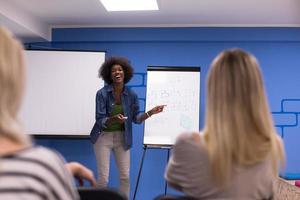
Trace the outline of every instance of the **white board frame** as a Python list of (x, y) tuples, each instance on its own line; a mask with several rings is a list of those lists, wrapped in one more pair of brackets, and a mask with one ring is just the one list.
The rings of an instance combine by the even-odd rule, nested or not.
[(67, 137), (76, 138), (89, 137), (90, 132), (95, 120), (95, 98), (97, 90), (104, 86), (103, 80), (98, 77), (98, 70), (105, 59), (105, 51), (60, 50), (25, 50), (26, 79), (24, 99), (19, 116), (20, 121), (24, 125), (25, 131), (28, 134), (40, 137)]
[[(201, 67), (174, 67), (150, 66), (147, 69), (146, 107), (145, 110), (147, 111), (156, 105), (166, 104), (166, 106), (163, 112), (150, 118), (145, 121), (144, 130), (144, 135), (143, 144), (147, 146), (158, 147), (168, 147), (174, 144), (177, 136), (183, 132), (188, 131), (199, 131), (200, 123), (200, 99)], [(162, 95), (164, 88), (163, 84), (160, 89), (157, 89), (159, 84), (164, 82), (163, 78), (158, 75), (164, 73), (165, 72), (166, 76), (173, 76), (178, 78), (178, 80), (169, 79), (172, 81), (184, 81), (187, 90), (184, 91), (179, 82), (174, 82), (174, 88), (166, 88), (171, 95), (165, 99), (161, 97), (156, 101), (157, 95), (163, 96)], [(181, 127), (176, 131), (171, 128), (175, 126)], [(152, 83), (154, 88), (156, 88), (156, 91), (152, 91)], [(181, 96), (174, 94), (180, 92), (181, 92)], [(177, 98), (175, 103), (171, 98)], [(184, 80), (185, 77), (191, 77), (187, 80)], [(189, 105), (192, 101), (194, 105)], [(176, 84), (178, 84), (178, 88), (176, 88)], [(177, 101), (179, 105), (175, 105)], [(186, 106), (187, 110), (183, 110)], [(191, 102), (188, 101), (190, 97)], [(161, 83), (158, 83), (160, 79)], [(192, 107), (194, 111), (191, 111)]]

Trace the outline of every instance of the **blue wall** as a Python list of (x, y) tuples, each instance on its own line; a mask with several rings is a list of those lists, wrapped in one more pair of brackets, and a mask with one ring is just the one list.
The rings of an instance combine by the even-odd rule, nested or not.
[[(237, 47), (248, 50), (258, 58), (264, 75), (265, 83), (270, 106), (278, 133), (283, 136), (287, 157), (287, 163), (284, 175), (288, 178), (300, 178), (300, 144), (300, 128), (298, 124), (298, 118), (300, 111), (300, 60), (300, 28), (73, 28), (67, 29), (61, 28), (52, 30), (53, 43), (41, 43), (27, 44), (31, 48), (40, 48), (90, 50), (107, 51), (107, 56), (118, 55), (128, 57), (131, 61), (137, 74), (129, 84), (139, 95), (142, 109), (144, 109), (145, 91), (145, 85), (146, 69), (148, 65), (185, 66), (201, 66), (201, 85), (200, 128), (204, 125), (205, 81), (209, 65), (213, 58), (223, 49)], [(163, 175), (167, 157), (167, 150), (151, 149), (146, 152), (141, 179), (136, 199), (141, 200), (152, 199), (159, 194), (164, 193), (164, 184)], [(56, 149), (64, 155), (67, 160), (77, 160), (87, 165), (96, 172), (96, 164), (91, 144), (88, 140), (64, 139), (38, 139), (37, 143)], [(143, 125), (134, 125), (134, 143), (131, 153), (131, 194), (132, 198), (143, 150)], [(109, 186), (114, 187), (118, 186), (118, 172), (113, 161)]]

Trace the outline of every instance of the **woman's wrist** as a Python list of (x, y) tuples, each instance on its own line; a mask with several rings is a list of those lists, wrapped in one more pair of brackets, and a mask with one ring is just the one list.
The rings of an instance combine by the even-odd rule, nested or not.
[(146, 112), (146, 114), (148, 118), (152, 116), (151, 111), (147, 111), (149, 112)]

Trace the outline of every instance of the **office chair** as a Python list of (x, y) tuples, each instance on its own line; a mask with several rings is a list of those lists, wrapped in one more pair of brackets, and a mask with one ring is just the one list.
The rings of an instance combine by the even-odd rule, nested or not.
[[(167, 195), (161, 195), (157, 196), (154, 200), (198, 200), (192, 197), (184, 196), (183, 196)], [(261, 199), (264, 200), (275, 200), (273, 199), (275, 198), (271, 197), (267, 199)], [(226, 199), (228, 199), (227, 197)]]
[(122, 193), (114, 189), (106, 188), (98, 189), (100, 188), (93, 188), (83, 187), (79, 187), (78, 189), (79, 195), (81, 200), (127, 200), (127, 197)]
[(182, 196), (168, 195), (160, 195), (154, 198), (156, 199), (153, 200), (197, 200), (194, 198), (186, 196)]

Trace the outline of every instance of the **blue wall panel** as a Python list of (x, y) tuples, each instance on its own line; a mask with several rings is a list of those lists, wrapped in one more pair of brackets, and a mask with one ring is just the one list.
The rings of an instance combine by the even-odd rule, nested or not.
[[(209, 66), (213, 58), (223, 49), (237, 47), (245, 49), (254, 54), (259, 60), (264, 76), (267, 94), (277, 130), (283, 137), (287, 154), (287, 166), (284, 174), (290, 178), (300, 178), (300, 162), (299, 151), (300, 131), (298, 119), (300, 92), (299, 86), (300, 82), (300, 28), (79, 28), (65, 29), (53, 29), (53, 43), (41, 43), (27, 44), (27, 47), (34, 48), (73, 49), (107, 51), (107, 56), (118, 55), (128, 57), (131, 61), (137, 74), (129, 84), (139, 95), (142, 111), (144, 107), (146, 85), (146, 70), (148, 65), (185, 66), (201, 66), (201, 94), (200, 117), (200, 129), (204, 125), (205, 98), (205, 80)], [(147, 150), (140, 182), (136, 199), (147, 200), (164, 192), (164, 182), (163, 175), (167, 157), (166, 150), (151, 149)], [(38, 139), (37, 143), (42, 144), (60, 151), (68, 160), (76, 160), (84, 163), (96, 172), (96, 165), (92, 147), (88, 140), (74, 140), (70, 139), (54, 140)], [(134, 143), (131, 153), (131, 197), (133, 193), (143, 150), (143, 125), (134, 125)], [(118, 172), (113, 161), (109, 186), (116, 187), (118, 183)], [(283, 99), (293, 99), (288, 102)]]

